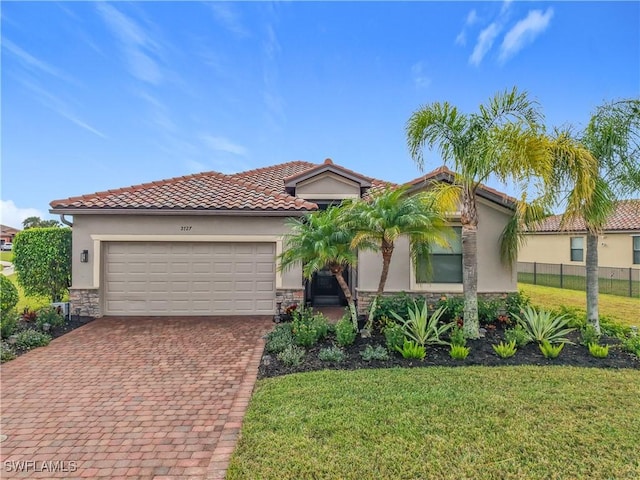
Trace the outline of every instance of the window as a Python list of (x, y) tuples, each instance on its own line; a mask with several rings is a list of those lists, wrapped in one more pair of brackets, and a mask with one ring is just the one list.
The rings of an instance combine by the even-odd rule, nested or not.
[(584, 258), (584, 237), (571, 237), (570, 242), (571, 240), (570, 249), (570, 257), (571, 261), (578, 262), (582, 262)]
[(461, 227), (453, 227), (456, 236), (449, 240), (450, 247), (441, 247), (437, 245), (432, 246), (431, 261), (431, 272), (428, 271), (426, 263), (423, 258), (418, 258), (416, 270), (416, 283), (453, 283), (457, 284), (462, 283), (462, 252)]
[(640, 236), (634, 236), (633, 239), (633, 264), (640, 264)]

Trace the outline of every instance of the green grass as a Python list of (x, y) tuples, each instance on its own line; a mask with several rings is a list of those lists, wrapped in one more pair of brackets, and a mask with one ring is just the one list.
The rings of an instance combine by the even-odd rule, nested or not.
[(13, 252), (7, 252), (3, 251), (1, 252), (0, 253), (0, 260), (2, 261), (13, 262)]
[(531, 366), (527, 367), (476, 367), (335, 371), (325, 371), (292, 375), (259, 381), (245, 418), (241, 436), (227, 473), (227, 479), (376, 479), (380, 478), (425, 479), (540, 479), (593, 478), (640, 479), (640, 416), (637, 411), (640, 394), (640, 371)]
[[(530, 297), (533, 304), (537, 306), (549, 309), (555, 309), (562, 305), (579, 309), (584, 312), (586, 311), (586, 296), (585, 292), (535, 285), (519, 283), (517, 287)], [(640, 326), (640, 299), (611, 295), (599, 294), (599, 314), (610, 318), (618, 323), (627, 326)]]
[(19, 301), (15, 309), (19, 312), (23, 312), (25, 308), (29, 308), (31, 310), (36, 310), (40, 308), (48, 305), (51, 303), (49, 298), (44, 296), (25, 296), (24, 291), (17, 281), (17, 275), (15, 272), (14, 274), (7, 276), (14, 284), (18, 290), (19, 294)]
[[(602, 294), (607, 294), (639, 298), (640, 294), (640, 282), (636, 281), (631, 282), (632, 292), (629, 291), (629, 280), (599, 278), (599, 292)], [(586, 280), (584, 276), (570, 275), (562, 275), (562, 288), (575, 290), (586, 291)], [(542, 273), (537, 273), (535, 280), (537, 285), (547, 286), (560, 288), (561, 282), (561, 278), (559, 275)], [(533, 273), (528, 273), (518, 272), (518, 282), (530, 284), (534, 284), (534, 277)]]

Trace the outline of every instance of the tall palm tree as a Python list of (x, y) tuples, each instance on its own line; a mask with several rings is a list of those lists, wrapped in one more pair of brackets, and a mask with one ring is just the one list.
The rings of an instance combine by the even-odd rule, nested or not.
[[(591, 153), (597, 162), (597, 172), (595, 180), (595, 188), (578, 209), (566, 213), (563, 218), (567, 223), (579, 217), (583, 219), (587, 231), (586, 266), (586, 276), (587, 320), (599, 333), (600, 329), (598, 305), (599, 286), (598, 281), (598, 236), (602, 231), (608, 218), (614, 210), (618, 200), (640, 193), (640, 99), (628, 99), (605, 104), (597, 108), (584, 132), (577, 138)], [(570, 195), (581, 196), (578, 185), (572, 185)]]
[(464, 331), (468, 338), (479, 338), (479, 326), (477, 304), (477, 238), (478, 215), (476, 194), (480, 185), (492, 176), (501, 181), (515, 180), (522, 182), (537, 174), (549, 179), (553, 161), (540, 134), (542, 117), (535, 102), (531, 101), (526, 93), (514, 89), (496, 95), (480, 107), (477, 113), (463, 114), (455, 107), (445, 101), (425, 105), (411, 115), (406, 125), (408, 146), (412, 157), (422, 170), (424, 164), (423, 149), (437, 147), (445, 165), (451, 166), (456, 173), (454, 183), (459, 189), (462, 231), (463, 285), (465, 299), (464, 316)]
[(336, 279), (343, 292), (348, 304), (354, 328), (357, 328), (357, 314), (351, 292), (343, 277), (343, 272), (347, 267), (357, 265), (357, 253), (352, 247), (352, 242), (354, 238), (354, 231), (347, 227), (344, 217), (344, 210), (339, 207), (329, 207), (328, 209), (311, 213), (299, 219), (293, 218), (287, 222), (291, 232), (285, 236), (285, 247), (283, 252), (279, 257), (280, 269), (285, 271), (297, 264), (302, 264), (303, 276), (310, 280), (314, 273), (327, 267)]
[(418, 256), (428, 260), (431, 245), (436, 244), (443, 246), (448, 245), (447, 239), (452, 233), (446, 219), (446, 212), (451, 210), (442, 197), (426, 191), (408, 196), (408, 187), (394, 188), (388, 187), (374, 194), (367, 200), (359, 200), (347, 205), (348, 211), (348, 224), (355, 232), (351, 245), (355, 248), (378, 251), (382, 254), (382, 269), (376, 294), (365, 329), (370, 331), (377, 300), (384, 291), (396, 240), (402, 236), (406, 236), (410, 244), (410, 252), (414, 265), (418, 265)]

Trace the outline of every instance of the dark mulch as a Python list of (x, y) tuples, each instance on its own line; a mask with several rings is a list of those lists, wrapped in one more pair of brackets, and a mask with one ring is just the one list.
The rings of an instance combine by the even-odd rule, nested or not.
[(367, 345), (385, 345), (384, 336), (378, 334), (368, 338), (357, 337), (354, 344), (343, 349), (348, 357), (343, 362), (336, 364), (319, 360), (318, 353), (321, 349), (334, 345), (334, 338), (331, 334), (327, 339), (308, 349), (302, 365), (295, 367), (288, 367), (278, 360), (275, 355), (264, 353), (260, 364), (258, 378), (268, 378), (292, 373), (313, 371), (325, 369), (344, 370), (352, 370), (366, 368), (415, 367), (446, 366), (453, 367), (479, 365), (486, 366), (531, 365), (545, 366), (552, 365), (560, 365), (582, 367), (613, 368), (625, 368), (640, 369), (640, 359), (630, 353), (622, 351), (618, 338), (603, 336), (600, 343), (611, 345), (608, 358), (600, 359), (591, 356), (587, 347), (580, 345), (580, 333), (575, 331), (566, 336), (575, 344), (566, 344), (558, 358), (551, 360), (544, 357), (536, 344), (529, 344), (519, 349), (513, 357), (506, 359), (498, 357), (491, 346), (504, 340), (504, 331), (500, 327), (487, 331), (484, 338), (466, 342), (471, 351), (465, 360), (453, 360), (449, 354), (449, 346), (427, 346), (427, 353), (424, 361), (403, 359), (398, 353), (390, 354), (390, 360), (365, 362), (360, 355)]
[[(73, 330), (82, 326), (94, 320), (94, 317), (80, 316), (71, 315), (69, 319), (66, 320), (64, 325), (52, 328), (46, 333), (51, 336), (52, 340), (68, 333)], [(34, 322), (25, 322), (21, 320), (18, 325), (18, 328), (15, 333), (19, 331), (31, 328), (38, 330)], [(19, 356), (29, 351), (30, 351), (13, 346), (13, 351), (16, 356)]]

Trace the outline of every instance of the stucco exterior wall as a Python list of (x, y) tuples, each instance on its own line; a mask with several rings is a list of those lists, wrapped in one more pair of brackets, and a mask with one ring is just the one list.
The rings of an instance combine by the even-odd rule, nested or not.
[[(518, 261), (523, 262), (531, 262), (573, 265), (585, 265), (586, 253), (586, 235), (582, 233), (540, 233), (526, 235), (526, 244), (519, 250)], [(599, 266), (629, 268), (640, 268), (640, 265), (633, 265), (633, 235), (640, 236), (640, 232), (607, 233), (599, 235), (598, 248), (598, 256)], [(571, 237), (579, 237), (584, 237), (584, 249), (583, 261), (579, 262), (571, 261), (570, 252)]]
[[(495, 207), (480, 199), (478, 207), (479, 222), (478, 229), (478, 293), (501, 293), (517, 291), (517, 273), (515, 264), (512, 269), (501, 264), (499, 245), (500, 236), (509, 218), (509, 212), (499, 207)], [(405, 237), (396, 242), (385, 290), (391, 292), (415, 292), (462, 293), (462, 284), (430, 284), (412, 285), (410, 273), (413, 269), (410, 259), (409, 248), (409, 242)], [(358, 291), (373, 291), (377, 289), (382, 265), (382, 259), (380, 254), (361, 251), (359, 257)]]
[[(287, 230), (282, 217), (179, 216), (110, 215), (75, 215), (73, 221), (72, 287), (77, 289), (94, 288), (100, 285), (102, 268), (100, 258), (96, 259), (97, 249), (100, 245), (98, 238), (111, 235), (130, 236), (149, 241), (157, 240), (172, 241), (236, 241), (240, 238), (251, 241), (270, 241), (262, 238), (281, 238)], [(302, 289), (301, 265), (282, 273), (282, 283), (279, 288), (288, 289)], [(89, 262), (80, 263), (80, 253), (83, 249), (89, 251)]]
[(333, 173), (325, 173), (296, 184), (296, 196), (309, 199), (327, 199), (340, 198), (359, 197), (360, 193), (360, 186), (356, 183), (343, 177), (341, 177)]

